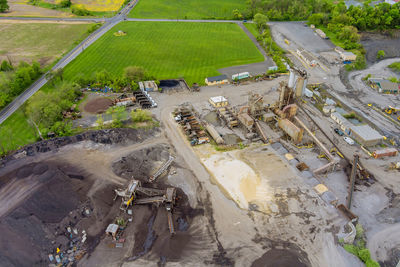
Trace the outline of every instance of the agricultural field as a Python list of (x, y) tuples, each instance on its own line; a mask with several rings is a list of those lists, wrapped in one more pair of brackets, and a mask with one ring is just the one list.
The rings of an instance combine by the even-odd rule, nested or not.
[(57, 10), (35, 6), (32, 5), (28, 3), (28, 0), (8, 0), (9, 10), (5, 13), (0, 13), (0, 16), (7, 16), (30, 17), (69, 17), (74, 16), (74, 15), (68, 12), (64, 12), (63, 10)]
[(149, 18), (172, 19), (232, 19), (233, 15), (232, 11), (235, 9), (242, 10), (246, 8), (246, 0), (171, 0), (140, 0), (128, 17), (137, 18)]
[[(232, 66), (260, 62), (265, 59), (252, 42), (237, 24), (229, 23), (149, 22), (124, 22), (119, 24), (88, 48), (64, 69), (65, 79), (72, 80), (79, 74), (90, 75), (97, 71), (104, 69), (114, 74), (122, 74), (124, 68), (133, 65), (140, 66), (158, 79), (177, 78), (183, 77), (190, 84), (196, 83), (203, 84), (206, 77), (220, 74), (216, 69)], [(117, 37), (113, 35), (118, 30), (124, 31), (128, 35)]]
[(81, 7), (83, 7), (88, 10), (91, 11), (101, 12), (116, 11), (120, 9), (124, 2), (124, 0), (72, 0), (72, 3)]
[(2, 40), (0, 43), (0, 60), (9, 59), (16, 64), (21, 60), (29, 62), (36, 60), (43, 66), (51, 63), (58, 57), (72, 48), (76, 42), (84, 38), (92, 25), (87, 23), (83, 24), (75, 24), (37, 23), (18, 23), (3, 21), (5, 22), (0, 22), (0, 39)]

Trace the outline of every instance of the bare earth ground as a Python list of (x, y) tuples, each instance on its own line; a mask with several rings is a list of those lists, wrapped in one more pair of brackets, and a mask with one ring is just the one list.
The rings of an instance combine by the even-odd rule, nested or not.
[(61, 11), (44, 8), (38, 7), (27, 4), (26, 5), (27, 1), (21, 0), (8, 0), (8, 4), (10, 7), (8, 12), (6, 13), (2, 13), (2, 16), (11, 16), (34, 17), (68, 17), (75, 16), (70, 13), (61, 12)]
[(34, 21), (0, 20), (0, 35), (3, 39), (0, 45), (0, 60), (9, 60), (16, 65), (21, 61), (29, 62), (36, 60), (43, 66), (50, 64), (58, 57), (70, 49), (74, 42), (82, 38), (86, 33), (91, 24), (76, 22), (70, 23), (58, 22), (46, 23), (49, 21)]

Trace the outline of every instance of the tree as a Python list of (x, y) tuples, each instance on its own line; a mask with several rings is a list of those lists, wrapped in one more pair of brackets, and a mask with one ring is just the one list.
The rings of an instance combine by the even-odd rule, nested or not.
[(377, 57), (377, 59), (381, 59), (385, 57), (385, 53), (384, 50), (379, 50), (377, 53), (376, 59)]
[(0, 13), (4, 13), (5, 11), (9, 10), (9, 8), (8, 1), (6, 0), (0, 0)]
[(340, 32), (338, 37), (342, 40), (348, 40), (355, 43), (359, 41), (360, 37), (358, 33), (358, 29), (353, 26), (344, 26)]
[(238, 9), (234, 9), (233, 11), (233, 15), (234, 19), (240, 20), (243, 19), (243, 16)]
[(13, 68), (10, 62), (6, 60), (3, 60), (0, 66), (0, 71), (9, 71), (13, 70)]
[(256, 23), (257, 27), (261, 33), (265, 28), (266, 26), (266, 24), (268, 21), (268, 20), (267, 16), (264, 15), (260, 13), (257, 13), (254, 17), (253, 21)]
[(147, 75), (145, 70), (141, 67), (135, 66), (129, 66), (124, 69), (123, 77), (127, 79), (129, 82), (136, 81), (134, 82), (143, 81)]

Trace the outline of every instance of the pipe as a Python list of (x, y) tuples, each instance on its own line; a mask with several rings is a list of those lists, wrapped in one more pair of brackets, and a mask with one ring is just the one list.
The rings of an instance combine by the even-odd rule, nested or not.
[(317, 144), (324, 152), (328, 158), (330, 162), (323, 166), (313, 171), (314, 174), (317, 174), (325, 171), (331, 167), (333, 167), (338, 163), (338, 159), (333, 156), (330, 152), (322, 143), (308, 128), (297, 116), (294, 116), (294, 118), (306, 131), (313, 139)]
[(331, 161), (335, 159), (333, 155), (330, 152), (314, 134), (308, 128), (297, 116), (294, 116), (294, 119), (299, 123), (301, 127), (303, 127), (306, 131), (313, 139), (321, 149), (322, 149), (329, 159)]

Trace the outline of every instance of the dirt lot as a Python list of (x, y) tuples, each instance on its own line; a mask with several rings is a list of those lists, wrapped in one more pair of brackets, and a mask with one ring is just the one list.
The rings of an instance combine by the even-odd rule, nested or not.
[(112, 104), (112, 100), (108, 98), (103, 97), (99, 97), (90, 100), (85, 104), (84, 109), (85, 112), (98, 114), (101, 113), (105, 112)]
[(4, 13), (2, 13), (2, 16), (12, 16), (35, 17), (69, 17), (74, 16), (70, 13), (67, 13), (56, 10), (55, 10), (44, 8), (39, 7), (27, 4), (27, 1), (21, 0), (9, 0), (8, 3), (9, 7), (10, 7), (8, 12)]

